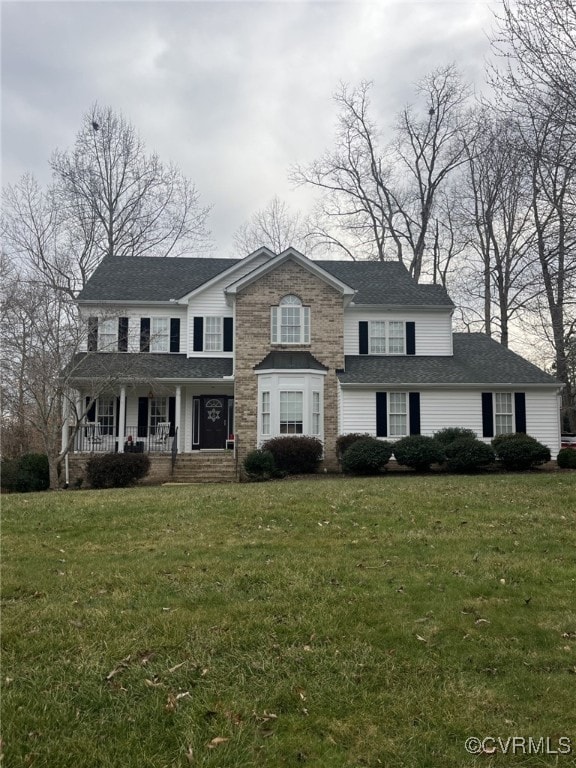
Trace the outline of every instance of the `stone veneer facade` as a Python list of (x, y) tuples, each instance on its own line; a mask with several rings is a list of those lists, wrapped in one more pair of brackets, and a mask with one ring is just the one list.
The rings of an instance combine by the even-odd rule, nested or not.
[[(270, 351), (309, 351), (317, 360), (328, 368), (324, 383), (324, 467), (331, 471), (339, 469), (334, 445), (338, 434), (338, 384), (336, 370), (344, 368), (343, 335), (343, 297), (340, 292), (292, 260), (288, 260), (245, 287), (236, 296), (235, 321), (235, 425), (240, 463), (257, 444), (258, 381), (254, 368)], [(300, 345), (271, 344), (271, 307), (278, 305), (281, 298), (288, 294), (299, 296), (304, 306), (310, 306), (310, 344)]]

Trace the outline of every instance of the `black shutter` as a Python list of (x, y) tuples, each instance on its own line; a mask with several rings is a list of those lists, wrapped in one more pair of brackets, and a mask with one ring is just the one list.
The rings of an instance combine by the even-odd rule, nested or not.
[(171, 318), (170, 323), (170, 353), (180, 353), (180, 318)]
[(387, 392), (376, 392), (376, 435), (379, 437), (387, 437)]
[[(96, 422), (96, 402), (94, 401), (88, 410), (85, 417), (85, 421), (90, 422)], [(92, 398), (86, 396), (85, 407), (87, 407), (91, 399)]]
[(194, 317), (193, 330), (193, 351), (203, 351), (203, 317)]
[(119, 317), (118, 324), (118, 352), (128, 352), (128, 337), (129, 319), (126, 317)]
[(225, 317), (223, 320), (223, 351), (228, 352), (233, 351), (233, 318), (229, 317)]
[(406, 322), (406, 355), (415, 355), (416, 353), (415, 325), (415, 322), (411, 321)]
[(419, 435), (421, 430), (420, 423), (420, 392), (409, 392), (409, 411), (410, 433), (412, 435)]
[(359, 354), (368, 354), (369, 346), (368, 321), (359, 321)]
[(483, 437), (494, 437), (493, 407), (493, 398), (491, 392), (483, 392), (481, 396), (482, 398), (482, 415)]
[(526, 410), (525, 393), (521, 392), (516, 392), (514, 396), (515, 416), (515, 428), (517, 433), (526, 433)]
[(169, 435), (174, 437), (175, 431), (175, 411), (176, 397), (172, 396), (168, 398), (168, 421), (170, 422), (170, 426)]
[(141, 318), (140, 325), (140, 352), (150, 352), (150, 318)]
[(88, 329), (87, 348), (88, 352), (96, 352), (98, 344), (98, 317), (88, 317)]
[(148, 417), (149, 401), (147, 397), (138, 397), (138, 428), (137, 433), (139, 438), (147, 437), (148, 429)]

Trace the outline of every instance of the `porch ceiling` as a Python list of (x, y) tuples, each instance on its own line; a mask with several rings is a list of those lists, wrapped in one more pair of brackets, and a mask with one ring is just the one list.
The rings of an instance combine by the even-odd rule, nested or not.
[(187, 358), (185, 354), (133, 353), (80, 353), (75, 355), (68, 368), (67, 373), (72, 380), (101, 379), (130, 382), (170, 379), (192, 380), (197, 379), (220, 379), (231, 376), (233, 372), (233, 360), (229, 358)]

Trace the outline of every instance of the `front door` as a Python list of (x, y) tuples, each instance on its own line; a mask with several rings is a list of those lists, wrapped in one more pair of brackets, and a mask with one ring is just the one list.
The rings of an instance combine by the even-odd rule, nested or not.
[(200, 447), (204, 449), (224, 449), (228, 435), (228, 428), (227, 424), (228, 414), (228, 400), (227, 396), (210, 396), (201, 398), (200, 427)]

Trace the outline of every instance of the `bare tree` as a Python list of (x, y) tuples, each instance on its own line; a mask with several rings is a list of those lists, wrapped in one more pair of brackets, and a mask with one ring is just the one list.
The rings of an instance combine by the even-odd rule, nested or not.
[(94, 241), (94, 258), (153, 255), (158, 256), (177, 256), (187, 251), (205, 251), (208, 245), (206, 222), (209, 209), (200, 205), (198, 190), (175, 167), (162, 164), (156, 154), (148, 155), (144, 145), (131, 124), (111, 109), (94, 105), (84, 119), (72, 151), (54, 151), (51, 163), (55, 178), (55, 195), (66, 217), (70, 217), (78, 230)]
[(335, 148), (307, 167), (297, 166), (291, 172), (295, 183), (311, 185), (323, 191), (315, 233), (316, 240), (342, 248), (351, 258), (397, 259), (405, 263), (417, 281), (423, 270), (425, 255), (434, 247), (427, 241), (437, 199), (452, 173), (466, 161), (461, 133), (465, 130), (464, 112), (468, 91), (453, 65), (436, 70), (417, 84), (416, 91), (423, 105), (419, 111), (407, 106), (398, 118), (393, 140), (382, 145), (381, 133), (370, 116), (370, 82), (351, 90), (344, 85), (334, 99), (340, 107)]
[(286, 203), (279, 198), (275, 196), (264, 209), (258, 211), (251, 216), (248, 222), (244, 223), (236, 232), (233, 239), (236, 252), (247, 255), (263, 245), (269, 248), (275, 253), (280, 253), (291, 246), (301, 251), (305, 251), (308, 233), (308, 229), (305, 221), (300, 213), (292, 213)]

